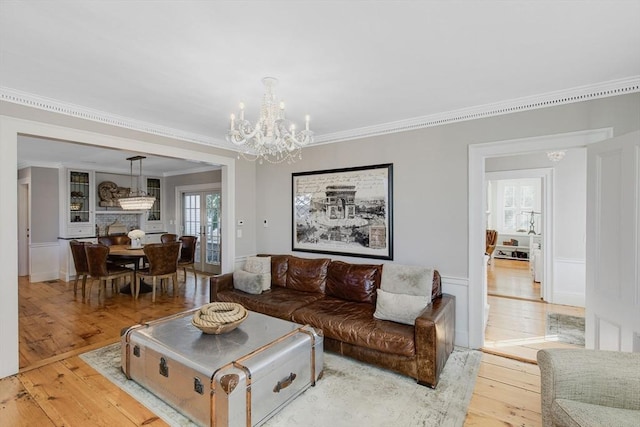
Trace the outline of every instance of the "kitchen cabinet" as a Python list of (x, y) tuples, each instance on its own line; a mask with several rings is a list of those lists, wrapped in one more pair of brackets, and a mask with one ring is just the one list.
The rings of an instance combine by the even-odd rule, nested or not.
[(155, 222), (162, 221), (162, 199), (161, 188), (162, 182), (160, 178), (156, 178), (146, 177), (146, 191), (147, 195), (155, 197), (155, 201), (152, 207), (147, 214), (147, 222)]
[(93, 171), (69, 169), (61, 169), (60, 190), (61, 209), (60, 222), (60, 232), (63, 237), (84, 237), (95, 236), (95, 175)]

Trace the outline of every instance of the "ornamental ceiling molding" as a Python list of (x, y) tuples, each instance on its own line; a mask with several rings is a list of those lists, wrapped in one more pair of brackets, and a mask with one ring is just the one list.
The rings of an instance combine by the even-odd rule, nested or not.
[[(315, 141), (311, 146), (357, 139), (444, 125), (459, 122), (479, 119), (603, 98), (640, 92), (640, 75), (632, 77), (532, 96), (520, 98), (430, 115), (316, 136)], [(165, 137), (216, 147), (221, 149), (237, 151), (237, 147), (232, 146), (224, 140), (137, 120), (51, 99), (5, 87), (0, 87), (0, 100), (65, 115)]]
[(527, 97), (520, 98), (430, 115), (372, 126), (317, 136), (313, 145), (356, 139), (438, 126), (459, 122), (485, 118), (538, 109), (608, 97), (640, 92), (640, 75), (627, 78), (558, 91)]

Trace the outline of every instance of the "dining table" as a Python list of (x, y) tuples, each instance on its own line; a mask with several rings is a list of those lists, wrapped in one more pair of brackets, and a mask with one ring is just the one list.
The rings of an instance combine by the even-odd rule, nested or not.
[[(133, 264), (134, 268), (134, 283), (125, 285), (119, 292), (131, 295), (132, 287), (134, 284), (141, 264), (143, 264), (146, 257), (143, 247), (134, 247), (127, 245), (111, 245), (109, 249), (108, 259), (120, 265), (124, 265)], [(140, 286), (140, 293), (147, 293), (152, 291), (152, 286), (148, 285), (141, 281)]]

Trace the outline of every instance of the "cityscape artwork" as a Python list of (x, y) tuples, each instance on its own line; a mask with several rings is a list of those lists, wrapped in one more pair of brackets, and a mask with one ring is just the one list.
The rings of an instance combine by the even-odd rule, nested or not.
[(292, 250), (393, 260), (392, 207), (392, 164), (379, 165), (296, 173), (292, 173), (293, 217)]

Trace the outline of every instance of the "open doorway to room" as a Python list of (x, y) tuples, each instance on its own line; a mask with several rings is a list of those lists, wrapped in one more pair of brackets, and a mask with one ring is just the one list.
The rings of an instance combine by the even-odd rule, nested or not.
[[(498, 231), (492, 258), (487, 266), (486, 288), (489, 311), (483, 351), (533, 363), (539, 348), (584, 346), (584, 332), (580, 340), (557, 333), (559, 321), (564, 329), (566, 321), (578, 323), (577, 329), (584, 328), (584, 301), (569, 298), (567, 290), (576, 289), (574, 297), (584, 291), (584, 262), (585, 256), (584, 237), (580, 240), (575, 236), (584, 236), (586, 224), (586, 151), (583, 147), (567, 150), (564, 162), (552, 162), (545, 152), (533, 152), (485, 159), (486, 200), (486, 227)], [(568, 276), (565, 271), (567, 264), (575, 268)]]
[(533, 300), (542, 300), (541, 285), (543, 279), (544, 265), (542, 253), (543, 247), (543, 229), (547, 207), (543, 211), (543, 180), (548, 171), (541, 169), (497, 172), (486, 172), (487, 204), (487, 230), (494, 230), (496, 234), (495, 241), (488, 262), (487, 273), (488, 295)]
[[(134, 144), (127, 140), (82, 132), (77, 135), (70, 129), (67, 134), (54, 136), (57, 128), (53, 128), (52, 137), (16, 133), (18, 165), (23, 165), (18, 172), (17, 191), (18, 229), (26, 234), (17, 244), (20, 276), (18, 302), (18, 334), (19, 369), (35, 366), (45, 360), (64, 354), (81, 352), (83, 348), (105, 344), (117, 338), (122, 327), (201, 305), (208, 301), (208, 287), (183, 286), (181, 299), (160, 296), (155, 304), (146, 299), (114, 298), (112, 294), (108, 300), (98, 298), (82, 301), (81, 293), (74, 294), (72, 284), (61, 277), (61, 255), (68, 250), (68, 241), (60, 237), (59, 228), (66, 225), (64, 219), (70, 195), (58, 171), (68, 163), (59, 157), (66, 155), (71, 161), (69, 168), (81, 167), (95, 172), (95, 187), (99, 177), (122, 175), (128, 183), (131, 176), (120, 170), (120, 164), (131, 146), (149, 154), (149, 162), (144, 163), (146, 175), (159, 176), (161, 172), (152, 172), (154, 160), (163, 168), (172, 167), (175, 160), (179, 163), (165, 179), (208, 173), (221, 169), (218, 185), (218, 231), (224, 230), (222, 219), (232, 221), (233, 211), (224, 211), (223, 206), (233, 206), (233, 161), (215, 155), (141, 143)], [(232, 260), (235, 252), (233, 241), (218, 234), (218, 244), (227, 246), (218, 249), (218, 268), (232, 269), (232, 262), (222, 258), (221, 254), (227, 254)], [(94, 313), (119, 306), (121, 302), (126, 314), (120, 317), (107, 328)], [(164, 226), (159, 230), (172, 232), (175, 221), (155, 215), (154, 221), (162, 220)], [(94, 210), (94, 225), (100, 225), (107, 215), (125, 215), (112, 209), (110, 213), (101, 211), (100, 219)], [(32, 280), (34, 267), (39, 265), (36, 273), (45, 270), (52, 278)], [(39, 211), (53, 220), (44, 225), (36, 218)], [(88, 240), (95, 240), (93, 233), (94, 227), (89, 227)], [(126, 215), (141, 217), (144, 213), (133, 211)], [(51, 191), (44, 191), (42, 184), (46, 182)], [(97, 196), (88, 211), (98, 204)], [(88, 143), (76, 142), (87, 137)], [(35, 228), (30, 227), (32, 214)], [(65, 318), (63, 324), (55, 320)], [(103, 144), (93, 145), (94, 140)], [(156, 198), (163, 201), (170, 197)], [(37, 174), (44, 171), (52, 174)]]

